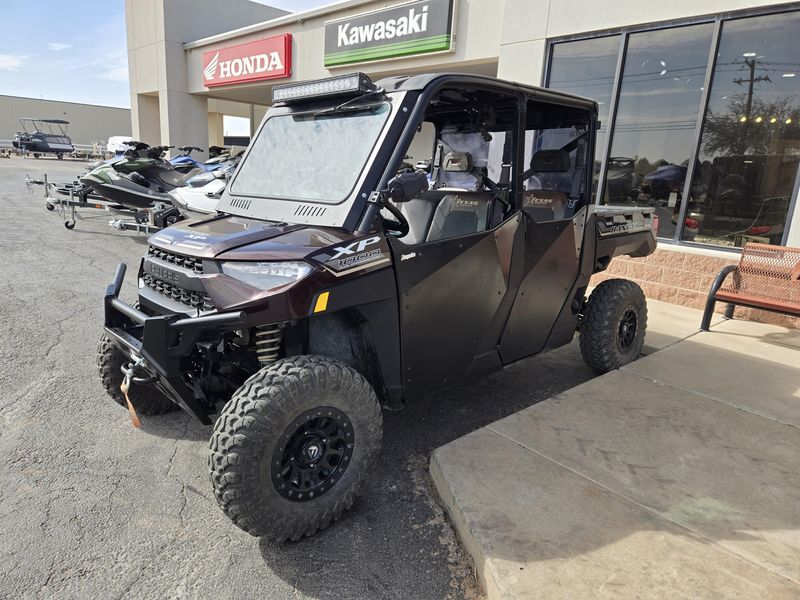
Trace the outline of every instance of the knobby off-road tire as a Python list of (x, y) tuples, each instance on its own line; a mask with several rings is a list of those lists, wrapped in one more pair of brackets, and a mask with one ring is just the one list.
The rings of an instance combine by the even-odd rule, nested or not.
[[(97, 363), (102, 384), (109, 396), (122, 407), (127, 408), (126, 400), (120, 389), (124, 377), (121, 371), (121, 367), (130, 360), (103, 334), (98, 348)], [(166, 413), (175, 409), (176, 405), (167, 398), (157, 389), (150, 385), (139, 385), (131, 383), (129, 397), (137, 412), (144, 415), (157, 415)]]
[[(276, 541), (297, 540), (325, 528), (352, 505), (364, 476), (380, 448), (382, 437), (382, 417), (379, 402), (370, 384), (354, 369), (322, 356), (297, 356), (281, 360), (262, 369), (243, 384), (227, 403), (216, 422), (210, 444), (209, 468), (215, 496), (224, 513), (240, 528), (254, 536), (263, 536)], [(323, 453), (334, 452), (323, 441), (343, 449), (341, 458), (324, 459), (314, 465), (313, 476), (322, 479), (314, 493), (294, 485), (295, 461), (309, 449)], [(313, 438), (315, 428), (334, 432), (329, 439), (321, 439), (318, 448), (312, 448), (302, 437)], [(339, 460), (332, 472), (324, 460)], [(306, 463), (304, 474), (309, 476), (309, 468)], [(291, 449), (305, 448), (296, 452)]]
[(583, 358), (587, 365), (600, 374), (616, 369), (635, 360), (640, 354), (644, 340), (647, 321), (647, 308), (644, 294), (638, 285), (630, 281), (622, 279), (612, 279), (601, 282), (594, 290), (589, 299), (580, 327), (580, 347)]

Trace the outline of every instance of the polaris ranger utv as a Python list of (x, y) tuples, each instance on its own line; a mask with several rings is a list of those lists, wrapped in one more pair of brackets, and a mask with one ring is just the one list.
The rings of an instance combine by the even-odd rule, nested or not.
[[(351, 506), (362, 478), (382, 443), (381, 405), (392, 407), (497, 370), (529, 356), (569, 343), (579, 328), (584, 360), (599, 373), (633, 361), (640, 352), (646, 327), (646, 300), (637, 285), (620, 279), (603, 282), (586, 298), (590, 278), (618, 255), (646, 256), (656, 247), (651, 209), (603, 207), (592, 203), (592, 169), (598, 108), (592, 100), (481, 76), (441, 74), (389, 78), (374, 83), (359, 73), (274, 87), (272, 105), (220, 201), (216, 217), (178, 223), (153, 235), (138, 271), (138, 306), (118, 299), (126, 269), (122, 263), (105, 295), (105, 333), (99, 349), (100, 376), (110, 396), (133, 414), (157, 415), (178, 406), (208, 425), (218, 403), (224, 402), (211, 435), (209, 465), (214, 492), (223, 511), (241, 530), (279, 540), (296, 539), (326, 527)], [(411, 164), (429, 161), (431, 169), (397, 172), (408, 156)]]

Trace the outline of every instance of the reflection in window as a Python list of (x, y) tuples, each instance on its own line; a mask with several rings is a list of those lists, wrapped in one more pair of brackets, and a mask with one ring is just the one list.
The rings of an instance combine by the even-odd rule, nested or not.
[(620, 35), (555, 44), (552, 50), (552, 55), (548, 87), (597, 100), (599, 107), (599, 118), (601, 126), (597, 133), (594, 170), (594, 189), (596, 193), (602, 155), (605, 145), (610, 106), (620, 42)]
[(637, 33), (630, 36), (622, 74), (620, 93), (604, 192), (604, 203), (654, 205), (659, 216), (659, 237), (673, 237), (696, 128), (714, 25), (708, 24)]
[(719, 48), (691, 193), (683, 239), (729, 246), (742, 246), (748, 241), (781, 243), (800, 156), (800, 46), (797, 39), (800, 28), (800, 12), (729, 21), (723, 24)]

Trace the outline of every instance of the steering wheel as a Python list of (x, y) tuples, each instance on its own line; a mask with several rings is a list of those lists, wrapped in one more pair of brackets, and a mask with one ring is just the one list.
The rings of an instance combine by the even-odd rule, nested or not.
[(387, 231), (399, 238), (406, 236), (410, 230), (410, 226), (407, 220), (400, 210), (393, 204), (387, 202), (384, 207), (396, 218), (396, 220), (383, 218), (383, 225)]

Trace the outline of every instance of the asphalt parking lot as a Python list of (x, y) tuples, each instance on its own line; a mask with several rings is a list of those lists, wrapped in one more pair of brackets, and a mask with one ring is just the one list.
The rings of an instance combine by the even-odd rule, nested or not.
[[(206, 459), (210, 430), (180, 412), (144, 419), (141, 430), (132, 429), (127, 413), (105, 395), (96, 373), (95, 354), (102, 321), (102, 294), (118, 262), (125, 261), (134, 270), (147, 245), (145, 236), (112, 230), (107, 212), (81, 211), (74, 231), (65, 230), (57, 214), (45, 211), (40, 188), (31, 196), (24, 187), (24, 176), (48, 173), (52, 179), (71, 179), (83, 169), (83, 161), (0, 159), (0, 193), (3, 209), (0, 242), (0, 515), (0, 596), (7, 598), (218, 598), (454, 599), (479, 597), (470, 566), (429, 484), (428, 464), (431, 451), (457, 437), (592, 378), (575, 343), (545, 356), (528, 360), (472, 385), (435, 395), (400, 412), (385, 412), (384, 452), (354, 508), (326, 531), (299, 542), (276, 545), (253, 538), (234, 527), (218, 509), (207, 478)], [(123, 296), (133, 300), (135, 292), (130, 273)]]

